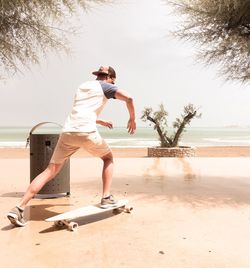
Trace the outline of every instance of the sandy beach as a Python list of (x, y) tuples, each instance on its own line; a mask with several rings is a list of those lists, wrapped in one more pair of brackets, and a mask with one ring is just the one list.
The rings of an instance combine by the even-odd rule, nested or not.
[[(212, 147), (196, 147), (196, 157), (250, 157), (250, 146), (216, 146)], [(112, 149), (114, 157), (125, 158), (147, 157), (147, 148), (114, 148)], [(25, 149), (13, 148), (0, 148), (0, 158), (24, 158), (29, 157), (29, 148)], [(73, 157), (91, 157), (88, 153), (83, 150), (79, 150)]]
[(27, 226), (23, 228), (14, 228), (5, 217), (10, 208), (16, 205), (29, 183), (29, 149), (0, 149), (0, 207), (1, 211), (0, 222), (0, 257), (2, 267), (35, 267), (42, 268), (65, 267), (144, 268), (150, 267), (161, 268), (208, 268), (212, 267), (229, 268), (250, 268), (249, 250), (250, 230), (250, 199), (249, 195), (250, 181), (249, 163), (250, 159), (249, 147), (214, 148), (203, 148), (199, 150), (200, 156), (188, 158), (146, 158), (146, 150), (113, 150), (116, 157), (112, 191), (118, 199), (128, 199), (134, 209), (132, 214), (118, 214), (106, 213), (77, 220), (79, 227), (77, 232), (73, 233), (64, 228), (59, 229), (43, 219), (86, 205), (98, 203), (100, 199), (102, 162), (98, 159), (90, 157), (83, 152), (77, 153), (71, 160), (70, 183), (71, 197), (63, 196), (51, 199), (39, 197), (32, 199), (25, 212)]

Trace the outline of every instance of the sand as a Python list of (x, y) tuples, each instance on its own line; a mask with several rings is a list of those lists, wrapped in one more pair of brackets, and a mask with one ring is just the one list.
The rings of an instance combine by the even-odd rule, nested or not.
[[(250, 157), (250, 146), (219, 146), (215, 147), (196, 147), (196, 157)], [(112, 149), (114, 157), (125, 158), (147, 157), (147, 148), (114, 148)], [(0, 148), (0, 158), (25, 158), (29, 157), (29, 148), (25, 149), (11, 148)], [(73, 157), (91, 157), (88, 153), (80, 149)]]
[[(29, 150), (0, 150), (0, 211), (0, 258), (2, 267), (33, 267), (40, 268), (65, 267), (144, 268), (150, 267), (161, 268), (208, 268), (212, 267), (229, 268), (250, 268), (249, 248), (250, 234), (250, 170), (249, 165), (250, 157), (246, 154), (250, 149), (237, 147), (232, 150), (234, 157), (207, 157), (177, 158), (147, 158), (143, 150), (121, 152), (115, 150), (115, 167), (112, 191), (118, 199), (127, 198), (134, 209), (133, 213), (113, 215), (109, 213), (78, 220), (79, 228), (75, 234), (64, 229), (58, 229), (43, 219), (81, 206), (98, 203), (100, 199), (102, 162), (98, 159), (89, 157), (81, 152), (71, 159), (71, 196), (51, 199), (37, 198), (31, 200), (24, 215), (28, 222), (25, 228), (15, 228), (10, 224), (5, 215), (18, 201), (29, 183)], [(220, 153), (221, 149), (213, 149)]]

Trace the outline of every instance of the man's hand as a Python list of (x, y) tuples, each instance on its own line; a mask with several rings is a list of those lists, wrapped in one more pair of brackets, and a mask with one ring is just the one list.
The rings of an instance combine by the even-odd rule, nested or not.
[(103, 126), (108, 127), (110, 129), (114, 128), (113, 127), (113, 123), (110, 121), (97, 120), (96, 123)]
[(129, 135), (130, 134), (134, 134), (136, 129), (136, 124), (135, 120), (130, 119), (128, 122), (127, 127)]
[(126, 102), (127, 108), (129, 112), (129, 118), (130, 118), (127, 125), (128, 133), (130, 134), (134, 134), (136, 129), (135, 114), (134, 102), (133, 99), (126, 91), (118, 89), (115, 95), (116, 99), (118, 99)]
[(103, 126), (110, 128), (108, 129), (113, 129), (113, 123), (110, 121), (104, 121), (103, 124)]

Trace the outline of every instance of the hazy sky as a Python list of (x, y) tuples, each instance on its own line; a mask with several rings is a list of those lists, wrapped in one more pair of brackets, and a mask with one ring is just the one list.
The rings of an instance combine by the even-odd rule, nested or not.
[[(162, 0), (120, 0), (111, 5), (99, 6), (81, 17), (81, 34), (73, 38), (71, 46), (73, 51), (71, 57), (63, 54), (59, 57), (52, 54), (39, 66), (34, 66), (31, 71), (23, 69), (23, 75), (17, 75), (1, 84), (0, 97), (1, 126), (31, 126), (43, 121), (52, 121), (63, 124), (65, 119), (71, 108), (75, 90), (83, 81), (96, 78), (90, 73), (101, 65), (110, 65), (116, 69), (117, 75), (117, 86), (131, 93), (135, 100), (137, 115), (137, 122), (139, 126), (146, 126), (139, 118), (144, 107), (149, 106), (156, 108), (160, 103), (164, 103), (169, 113), (169, 124), (181, 113), (185, 104), (192, 103), (200, 108), (203, 115), (201, 119), (195, 119), (191, 125), (200, 126), (250, 125), (250, 107), (249, 103), (250, 95), (250, 87), (234, 83), (225, 83), (223, 79), (218, 77), (214, 67), (207, 68), (195, 62), (193, 45), (176, 40), (170, 35), (170, 31), (176, 27), (178, 19), (169, 13), (170, 9)], [(105, 119), (112, 120), (115, 126), (125, 126), (128, 116), (124, 103), (111, 99), (101, 117)]]

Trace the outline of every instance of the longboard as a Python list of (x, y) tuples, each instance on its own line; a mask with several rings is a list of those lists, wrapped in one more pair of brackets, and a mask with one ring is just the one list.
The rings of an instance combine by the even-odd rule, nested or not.
[(107, 208), (101, 208), (99, 204), (86, 206), (57, 215), (49, 218), (45, 219), (46, 222), (54, 222), (55, 225), (60, 227), (65, 226), (67, 226), (68, 230), (72, 231), (76, 231), (78, 227), (78, 223), (77, 223), (71, 220), (73, 220), (79, 218), (106, 212), (109, 211), (113, 211), (113, 213), (123, 212), (130, 213), (132, 213), (131, 212), (133, 208), (125, 205), (129, 204), (128, 203), (128, 200), (124, 199), (123, 200), (119, 200), (114, 206)]

